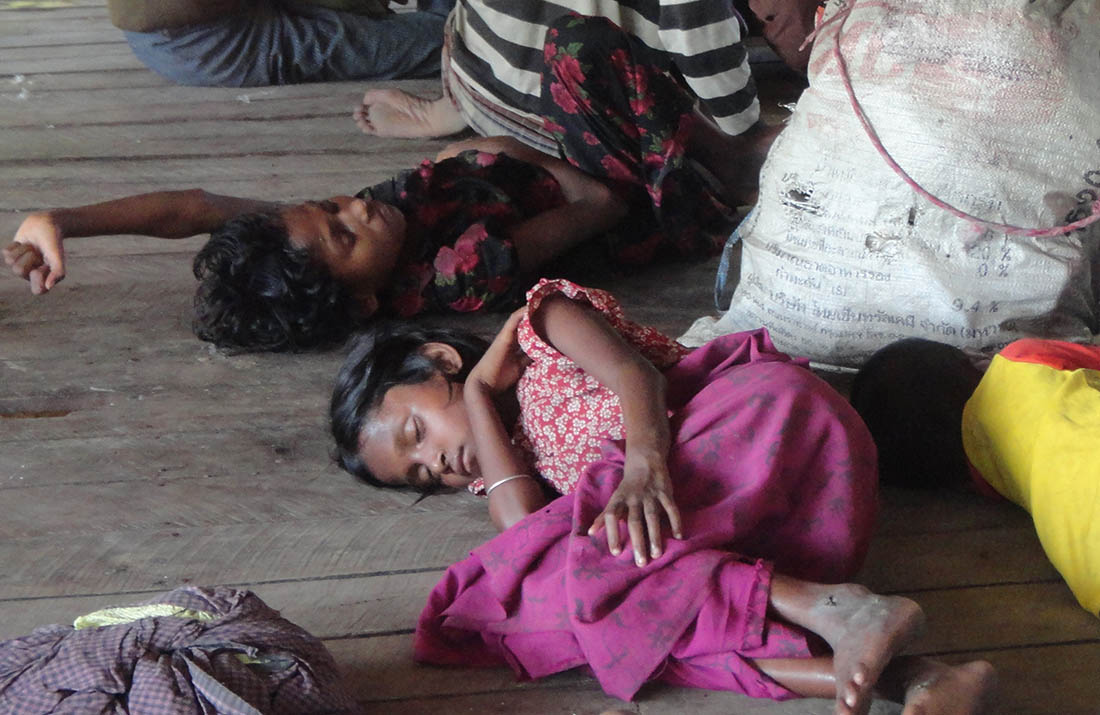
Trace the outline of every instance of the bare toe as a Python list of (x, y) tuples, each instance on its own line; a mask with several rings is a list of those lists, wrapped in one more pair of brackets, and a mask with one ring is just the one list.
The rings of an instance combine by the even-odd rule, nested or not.
[(924, 674), (907, 688), (903, 715), (978, 715), (985, 712), (996, 685), (996, 675), (993, 666), (985, 661), (974, 661), (955, 667), (929, 661)]
[(837, 692), (836, 712), (845, 715), (865, 715), (871, 706), (873, 690), (884, 668), (922, 629), (924, 622), (923, 612), (915, 602), (903, 597), (874, 595), (860, 585), (833, 586), (815, 608), (823, 626), (819, 631), (832, 648)]

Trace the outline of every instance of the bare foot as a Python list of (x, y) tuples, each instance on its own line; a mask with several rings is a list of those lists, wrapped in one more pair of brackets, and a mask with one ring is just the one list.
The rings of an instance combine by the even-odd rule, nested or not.
[(958, 666), (951, 666), (921, 657), (912, 671), (912, 679), (905, 692), (903, 715), (979, 715), (985, 711), (996, 684), (996, 675), (993, 666), (985, 661), (974, 661)]
[(924, 615), (918, 604), (906, 598), (873, 594), (865, 587), (853, 584), (824, 586), (807, 618), (814, 623), (814, 629), (832, 647), (836, 689), (836, 714), (841, 715), (864, 715), (869, 711), (876, 683), (889, 661), (918, 634), (924, 625)]
[(398, 89), (372, 89), (365, 93), (362, 104), (353, 111), (354, 121), (364, 133), (378, 136), (406, 138), (435, 137), (450, 135), (466, 129), (466, 125), (460, 113), (446, 97), (433, 100), (413, 95)]

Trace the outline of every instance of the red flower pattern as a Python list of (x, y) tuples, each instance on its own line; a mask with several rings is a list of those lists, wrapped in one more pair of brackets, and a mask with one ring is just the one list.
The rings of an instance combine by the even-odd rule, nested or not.
[[(562, 494), (571, 492), (585, 467), (600, 457), (600, 448), (605, 440), (623, 438), (621, 405), (616, 395), (539, 337), (529, 321), (546, 297), (559, 293), (591, 306), (607, 319), (613, 328), (662, 371), (677, 362), (690, 351), (672, 339), (651, 328), (633, 322), (626, 318), (618, 302), (608, 292), (583, 287), (567, 281), (542, 279), (528, 294), (527, 313), (516, 328), (520, 347), (532, 361), (521, 377), (516, 388), (521, 410), (520, 418), (513, 432), (513, 442), (524, 452), (536, 471)], [(476, 493), (483, 491), (483, 485), (479, 479), (469, 488)]]

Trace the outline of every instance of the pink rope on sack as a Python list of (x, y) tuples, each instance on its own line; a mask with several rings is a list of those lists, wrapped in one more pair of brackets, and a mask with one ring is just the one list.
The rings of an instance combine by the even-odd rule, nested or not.
[(1042, 238), (1063, 235), (1090, 225), (1100, 220), (1100, 199), (1093, 201), (1091, 214), (1075, 222), (1046, 229), (1021, 227), (1013, 225), (991, 222), (965, 212), (936, 197), (915, 181), (892, 157), (875, 131), (855, 95), (846, 63), (840, 50), (840, 37), (845, 22), (855, 6), (857, 0), (851, 0), (848, 5), (828, 20), (820, 24), (805, 40), (802, 47), (812, 42), (823, 29), (839, 20), (841, 24), (834, 33), (832, 53), (837, 62), (842, 82), (856, 116), (876, 150), (891, 169), (909, 186), (917, 193), (934, 205), (959, 218), (975, 225), (1007, 234)]

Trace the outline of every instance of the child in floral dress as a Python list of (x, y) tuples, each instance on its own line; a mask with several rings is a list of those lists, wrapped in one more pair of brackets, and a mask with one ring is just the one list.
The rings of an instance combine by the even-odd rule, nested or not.
[(548, 35), (545, 74), (548, 124), (561, 136), (563, 159), (550, 157), (509, 138), (481, 138), (452, 145), (431, 161), (351, 197), (288, 206), (194, 190), (145, 194), (94, 205), (36, 213), (27, 218), (4, 253), (8, 265), (38, 293), (50, 290), (66, 273), (62, 240), (73, 237), (125, 233), (172, 238), (212, 232), (211, 240), (195, 259), (194, 270), (201, 283), (196, 298), (195, 328), (200, 337), (221, 344), (254, 349), (299, 349), (336, 342), (377, 311), (406, 318), (424, 311), (502, 309), (516, 306), (535, 275), (552, 261), (578, 248), (585, 252), (572, 263), (605, 272), (665, 258), (711, 256), (729, 231), (732, 215), (705, 171), (688, 157), (714, 161), (707, 144), (717, 130), (694, 113), (691, 101), (670, 78), (649, 66), (633, 40), (609, 23), (576, 17), (563, 20)]
[(838, 713), (866, 713), (874, 692), (926, 708), (928, 712), (976, 713), (991, 683), (992, 669), (983, 662), (952, 668), (921, 658), (894, 658), (924, 622), (919, 606), (905, 598), (876, 596), (846, 581), (862, 564), (876, 511), (875, 450), (865, 427), (845, 400), (798, 361), (775, 350), (765, 330), (724, 336), (694, 351), (627, 319), (609, 294), (561, 281), (542, 281), (488, 347), (454, 330), (382, 325), (356, 343), (337, 381), (330, 413), (341, 466), (370, 483), (424, 490), (467, 487), (487, 493), (489, 514), (502, 533), (451, 568), (429, 598), (417, 628), (416, 656), (424, 662), (468, 665), (509, 663), (521, 677), (538, 677), (581, 665), (589, 666), (609, 694), (628, 699), (649, 679), (781, 699), (799, 696), (836, 697)]

